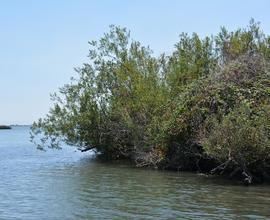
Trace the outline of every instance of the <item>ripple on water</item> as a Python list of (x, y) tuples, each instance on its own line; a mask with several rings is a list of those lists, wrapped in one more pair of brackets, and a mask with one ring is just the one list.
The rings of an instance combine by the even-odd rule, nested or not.
[(189, 173), (183, 173), (147, 170), (134, 168), (127, 165), (108, 164), (96, 162), (91, 159), (91, 155), (82, 154), (72, 148), (66, 147), (61, 151), (50, 151), (45, 152), (37, 151), (29, 141), (29, 127), (15, 128), (8, 132), (0, 132), (0, 147), (1, 151), (0, 158), (0, 219), (113, 219), (247, 219), (267, 219), (270, 215), (270, 186), (245, 187)]

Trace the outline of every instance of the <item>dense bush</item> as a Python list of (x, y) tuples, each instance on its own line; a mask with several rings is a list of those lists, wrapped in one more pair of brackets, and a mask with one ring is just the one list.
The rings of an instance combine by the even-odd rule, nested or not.
[(34, 135), (43, 133), (42, 143), (38, 145), (42, 149), (47, 143), (49, 147), (58, 147), (60, 142), (63, 141), (76, 146), (82, 150), (93, 149), (104, 154), (107, 158), (132, 157), (142, 148), (146, 148), (148, 145), (147, 127), (150, 122), (155, 110), (163, 103), (165, 103), (167, 91), (163, 79), (162, 62), (151, 56), (151, 52), (149, 48), (141, 46), (139, 42), (131, 41), (127, 30), (112, 26), (111, 31), (98, 41), (90, 42), (91, 48), (89, 55), (90, 60), (88, 64), (84, 64), (82, 68), (77, 68), (78, 79), (72, 79), (72, 83), (66, 85), (60, 89), (60, 94), (54, 94), (52, 99), (55, 103), (49, 114), (44, 118), (33, 124), (32, 129)]
[[(269, 91), (270, 81), (268, 69), (265, 59), (260, 55), (252, 53), (251, 54), (243, 55), (236, 60), (232, 61), (224, 66), (218, 73), (211, 74), (206, 78), (200, 79), (189, 85), (185, 92), (182, 93), (169, 104), (163, 118), (160, 133), (160, 139), (167, 143), (168, 154), (174, 158), (169, 160), (178, 162), (177, 166), (183, 167), (183, 169), (187, 169), (183, 162), (190, 168), (192, 167), (196, 169), (195, 164), (203, 157), (202, 153), (205, 153), (202, 148), (203, 147), (198, 139), (208, 119), (215, 117), (218, 120), (220, 120), (242, 103), (255, 107), (262, 104), (269, 104), (269, 99), (270, 95)], [(185, 155), (198, 156), (195, 158), (187, 157), (185, 162)]]
[(47, 116), (32, 125), (32, 139), (42, 150), (45, 146), (57, 148), (63, 142), (76, 146), (83, 151), (92, 149), (109, 159), (126, 158), (134, 162), (139, 166), (148, 166), (186, 170), (198, 170), (202, 172), (216, 172), (243, 173), (244, 177), (250, 182), (257, 176), (267, 177), (266, 169), (270, 166), (269, 157), (269, 115), (270, 79), (269, 70), (270, 48), (270, 37), (263, 34), (256, 22), (252, 21), (246, 29), (239, 29), (234, 32), (229, 32), (223, 27), (218, 35), (201, 39), (195, 33), (191, 36), (180, 34), (180, 40), (175, 46), (176, 50), (170, 56), (162, 55), (157, 58), (153, 57), (150, 49), (131, 39), (128, 31), (119, 27), (111, 26), (110, 32), (106, 34), (98, 41), (90, 42), (89, 62), (76, 70), (78, 78), (61, 88), (58, 94), (54, 94), (52, 98), (54, 105)]
[(251, 182), (254, 174), (263, 178), (269, 176), (268, 171), (270, 167), (270, 110), (269, 105), (262, 105), (252, 109), (247, 103), (243, 103), (240, 107), (235, 109), (219, 121), (214, 119), (211, 123), (211, 128), (203, 135), (202, 142), (206, 153), (220, 162), (221, 164), (212, 171), (219, 171), (224, 172), (225, 168), (232, 170), (231, 175), (239, 173), (243, 175), (247, 178), (246, 181)]

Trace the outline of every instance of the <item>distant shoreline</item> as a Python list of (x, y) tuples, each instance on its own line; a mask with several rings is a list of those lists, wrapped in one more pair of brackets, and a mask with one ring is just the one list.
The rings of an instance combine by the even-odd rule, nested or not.
[(11, 126), (4, 125), (0, 125), (0, 129), (11, 129)]
[(31, 124), (11, 124), (10, 127), (20, 127), (31, 126)]

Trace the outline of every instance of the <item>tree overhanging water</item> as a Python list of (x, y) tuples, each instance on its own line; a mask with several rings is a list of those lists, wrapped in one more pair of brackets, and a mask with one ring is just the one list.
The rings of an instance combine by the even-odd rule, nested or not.
[(224, 26), (216, 36), (201, 38), (196, 34), (181, 34), (179, 42), (175, 44), (175, 51), (170, 55), (163, 54), (158, 57), (154, 57), (149, 47), (144, 47), (138, 41), (132, 40), (127, 29), (114, 26), (98, 41), (90, 41), (89, 62), (76, 69), (78, 76), (52, 96), (54, 104), (47, 116), (32, 125), (32, 140), (41, 150), (46, 146), (59, 149), (61, 141), (76, 146), (83, 152), (92, 149), (109, 159), (128, 159), (140, 166), (148, 166), (157, 168), (196, 171), (242, 178), (247, 183), (269, 181), (270, 155), (270, 73), (269, 69), (270, 49), (270, 37), (264, 34), (257, 23), (251, 20), (249, 26), (229, 32)]

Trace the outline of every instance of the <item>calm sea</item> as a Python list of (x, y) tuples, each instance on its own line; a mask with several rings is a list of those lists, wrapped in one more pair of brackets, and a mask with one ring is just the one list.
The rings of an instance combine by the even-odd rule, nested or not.
[(39, 151), (29, 141), (29, 127), (15, 127), (11, 130), (0, 130), (0, 220), (17, 219), (53, 220), (82, 219), (219, 219), (265, 219), (270, 218), (270, 186), (258, 186), (246, 187), (226, 181), (217, 180), (194, 174), (139, 169), (126, 165), (95, 162), (91, 153), (81, 153), (70, 147), (66, 147), (62, 150), (49, 150), (45, 152)]

